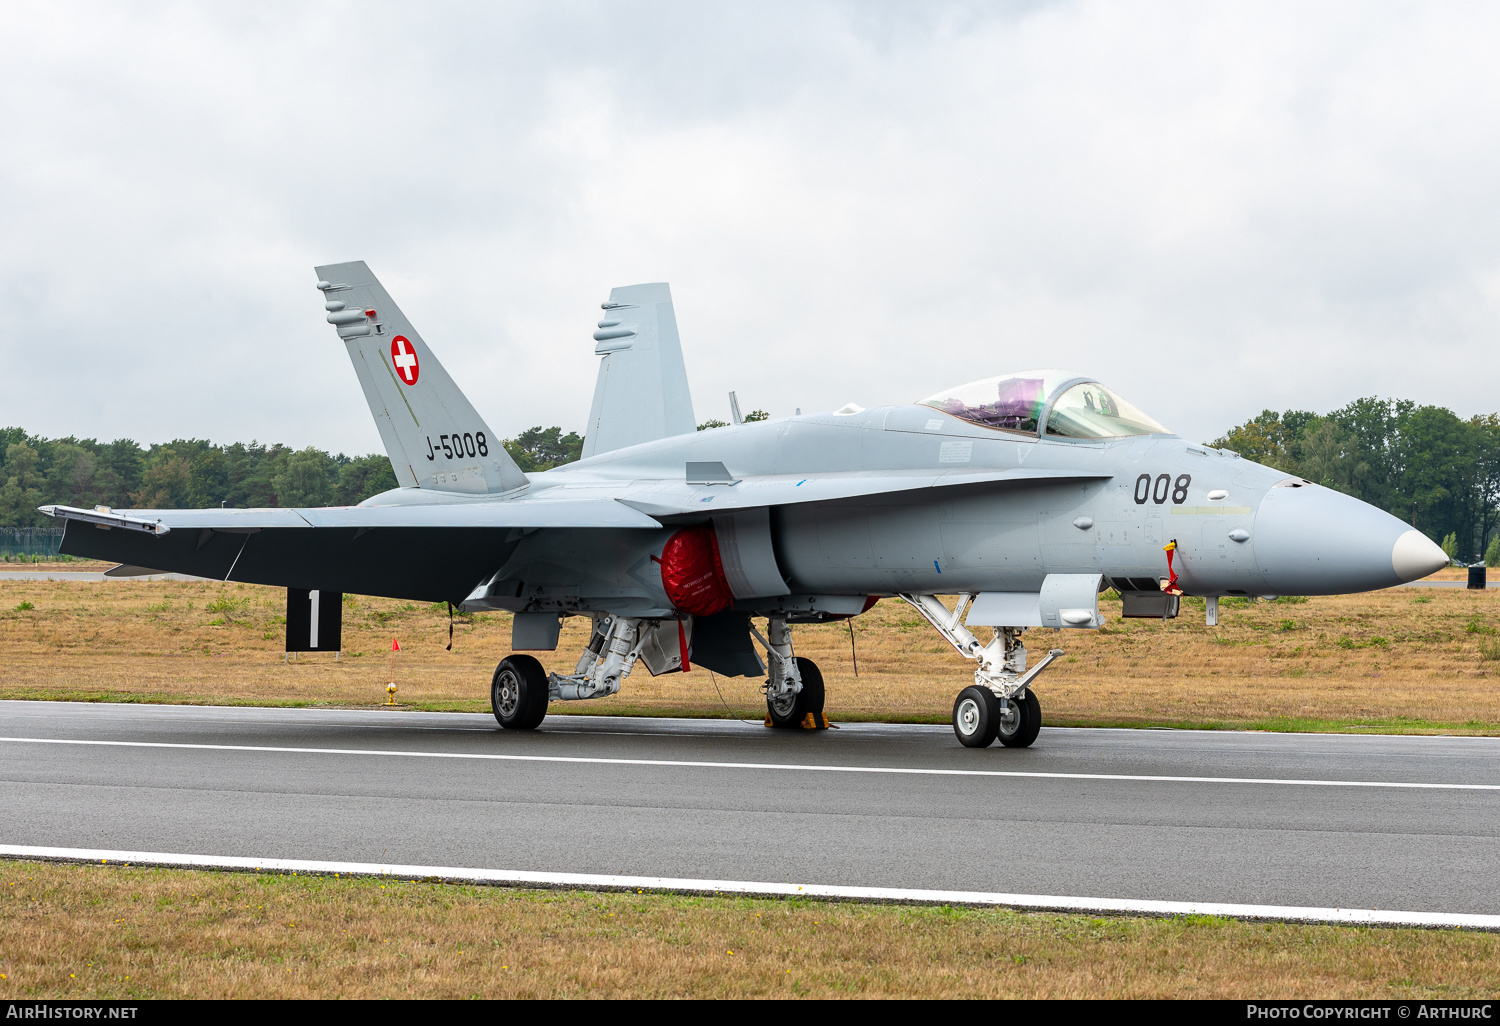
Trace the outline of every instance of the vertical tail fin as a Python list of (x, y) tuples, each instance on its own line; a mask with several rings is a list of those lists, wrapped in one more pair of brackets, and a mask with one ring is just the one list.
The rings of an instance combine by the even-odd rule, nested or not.
[(692, 433), (696, 426), (669, 287), (665, 282), (614, 288), (603, 308), (606, 312), (593, 336), (597, 354), (602, 356), (582, 453), (584, 458), (664, 437)]
[(343, 339), (381, 435), (397, 479), (402, 486), (484, 494), (508, 491), (527, 485), (528, 480), (363, 261), (316, 267), (329, 321)]

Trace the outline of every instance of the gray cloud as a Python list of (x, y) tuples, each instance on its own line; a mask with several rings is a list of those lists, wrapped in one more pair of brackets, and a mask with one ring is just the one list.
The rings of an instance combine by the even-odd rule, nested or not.
[(581, 429), (594, 379), (591, 324), (610, 285), (665, 279), (673, 284), (699, 419), (725, 413), (726, 390), (774, 413), (912, 400), (954, 382), (1027, 366), (1064, 365), (1096, 374), (1179, 431), (1208, 438), (1265, 406), (1325, 409), (1366, 393), (1404, 396), (1470, 413), (1496, 410), (1487, 380), (1500, 305), (1496, 12), (1487, 6), (1037, 4), (360, 4), (340, 5), (6, 5), (0, 19), (0, 357), (8, 377), (0, 420), (50, 434), (271, 440), (363, 452), (380, 447), (341, 347), (321, 317), (312, 264), (367, 259), (500, 433), (542, 423)]

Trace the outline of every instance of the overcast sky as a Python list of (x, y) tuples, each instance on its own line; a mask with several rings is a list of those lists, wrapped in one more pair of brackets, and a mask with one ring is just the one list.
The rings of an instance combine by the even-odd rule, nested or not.
[(0, 4), (0, 421), (47, 435), (276, 441), (361, 454), (381, 447), (343, 347), (324, 320), (313, 264), (366, 259), (491, 425), (504, 436), (538, 423), (582, 430), (597, 368), (590, 335), (611, 285), (670, 281), (698, 418), (727, 417), (726, 391), (775, 414), (912, 401), (954, 383), (1030, 366), (1066, 366), (1098, 377), (1181, 434), (1208, 439), (1266, 407), (1326, 410), (1372, 393), (1449, 406), (1462, 415), (1494, 411), (1500, 281), (1500, 6), (1492, 4), (812, 3), (514, 3)]

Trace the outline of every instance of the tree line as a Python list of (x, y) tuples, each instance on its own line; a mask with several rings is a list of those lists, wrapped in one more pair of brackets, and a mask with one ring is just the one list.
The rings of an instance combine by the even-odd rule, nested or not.
[(1208, 444), (1356, 497), (1413, 524), (1441, 545), (1450, 557), (1466, 561), (1481, 553), (1492, 566), (1500, 563), (1500, 416), (1492, 414), (1462, 419), (1448, 409), (1400, 400), (1361, 398), (1325, 415), (1301, 410), (1265, 411)]
[[(383, 453), (352, 457), (311, 447), (295, 450), (281, 444), (235, 443), (219, 445), (203, 439), (181, 439), (144, 447), (130, 438), (104, 442), (91, 438), (44, 438), (15, 427), (0, 429), (0, 528), (57, 526), (35, 509), (43, 503), (86, 507), (105, 505), (116, 508), (299, 507), (353, 504), (397, 485), (389, 460)], [(583, 443), (580, 435), (538, 425), (503, 443), (523, 471), (535, 472), (579, 459)]]

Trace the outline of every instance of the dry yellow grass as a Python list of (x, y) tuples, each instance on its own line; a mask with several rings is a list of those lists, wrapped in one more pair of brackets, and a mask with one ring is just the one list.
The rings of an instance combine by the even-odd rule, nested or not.
[[(1500, 733), (1500, 608), (1494, 591), (1407, 588), (1356, 596), (1224, 606), (1219, 628), (1204, 627), (1200, 601), (1173, 622), (1120, 620), (1117, 600), (1102, 603), (1109, 621), (1103, 631), (1029, 632), (1033, 659), (1055, 644), (1068, 653), (1040, 679), (1038, 689), (1048, 723), (1400, 730)], [(316, 654), (287, 665), (281, 656), (284, 591), (247, 585), (191, 582), (33, 582), (6, 580), (0, 573), (0, 697), (212, 703), (377, 705), (384, 702), (390, 639), (403, 644), (395, 669), (399, 703), (409, 708), (486, 711), (492, 667), (509, 652), (509, 618), (505, 613), (458, 618), (454, 650), (446, 652), (448, 621), (445, 606), (359, 597), (345, 609), (345, 659)], [(826, 680), (832, 718), (947, 721), (953, 697), (971, 678), (971, 665), (956, 655), (916, 613), (898, 600), (885, 600), (854, 622), (860, 673), (854, 676), (847, 623), (795, 628), (796, 650), (818, 661)], [(755, 680), (715, 678), (703, 670), (653, 678), (641, 667), (616, 698), (555, 706), (553, 711), (763, 716), (764, 706)], [(538, 653), (548, 669), (569, 671), (586, 639), (587, 620), (569, 618), (557, 653)]]
[(93, 573), (106, 571), (119, 564), (113, 562), (85, 559), (29, 560), (13, 557), (0, 563), (0, 573), (9, 572), (88, 572)]
[(1483, 933), (1244, 923), (1207, 917), (1163, 920), (750, 899), (479, 888), (426, 883), (0, 862), (0, 998), (257, 998), (784, 997), (973, 997), (1458, 998), (1491, 996), (1500, 982), (1500, 937)]

